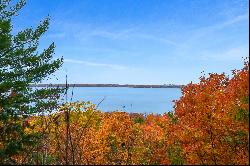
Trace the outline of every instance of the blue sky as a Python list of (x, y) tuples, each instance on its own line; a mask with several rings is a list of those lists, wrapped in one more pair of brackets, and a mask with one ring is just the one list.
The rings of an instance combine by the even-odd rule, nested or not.
[(66, 0), (27, 0), (27, 5), (19, 12), (19, 16), (14, 19), (14, 33), (26, 27), (35, 26), (48, 15), (51, 17), (50, 28), (40, 41), (40, 50), (45, 49), (53, 40), (56, 45), (55, 58), (64, 56), (64, 63), (61, 69), (55, 73), (56, 79), (52, 78), (49, 82), (56, 83), (65, 83), (65, 74), (68, 74), (68, 83), (107, 83), (130, 84), (186, 84), (192, 81), (197, 83), (203, 70), (205, 74), (213, 72), (230, 74), (232, 69), (240, 69), (243, 65), (243, 57), (249, 56), (249, 13), (248, 6), (249, 2), (244, 0)]

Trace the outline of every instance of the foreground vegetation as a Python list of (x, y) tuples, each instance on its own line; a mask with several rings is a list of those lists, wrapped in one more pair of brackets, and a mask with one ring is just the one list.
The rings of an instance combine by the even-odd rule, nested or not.
[(198, 84), (188, 84), (182, 88), (182, 97), (175, 104), (174, 111), (161, 115), (155, 115), (131, 114), (123, 112), (101, 112), (95, 105), (88, 102), (77, 102), (71, 103), (67, 102), (59, 105), (58, 100), (63, 89), (49, 87), (38, 89), (33, 89), (28, 85), (39, 83), (50, 76), (62, 65), (63, 59), (52, 60), (55, 46), (53, 42), (49, 47), (39, 54), (37, 50), (40, 37), (48, 30), (49, 21), (48, 17), (35, 29), (29, 28), (14, 35), (11, 32), (12, 28), (11, 19), (25, 5), (25, 1), (21, 0), (13, 6), (10, 0), (0, 1), (0, 164), (123, 164), (223, 164), (249, 164), (249, 74), (249, 63), (246, 59), (242, 70), (233, 70), (233, 77), (229, 78), (223, 74), (211, 74), (207, 77), (202, 76)]
[(179, 164), (237, 164), (249, 164), (249, 84), (249, 69), (248, 62), (245, 62), (244, 69), (233, 72), (233, 78), (230, 79), (223, 74), (210, 74), (208, 78), (200, 77), (200, 83), (196, 84), (190, 83), (182, 88), (182, 97), (177, 101), (173, 112), (162, 115), (155, 115), (131, 114), (123, 112), (102, 112), (97, 109), (95, 105), (88, 102), (82, 102), (66, 103), (60, 107), (59, 112), (44, 116), (35, 116), (28, 119), (26, 126), (25, 132), (30, 133), (37, 131), (43, 133), (43, 139), (36, 146), (30, 147), (28, 151), (18, 155), (12, 158), (18, 163), (41, 164)]

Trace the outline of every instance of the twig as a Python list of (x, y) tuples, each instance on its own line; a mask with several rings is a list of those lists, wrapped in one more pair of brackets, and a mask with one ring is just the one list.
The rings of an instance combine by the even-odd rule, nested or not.
[(104, 96), (104, 98), (98, 103), (96, 108), (98, 108), (101, 103), (105, 100), (106, 96)]
[(72, 103), (72, 97), (73, 99), (74, 91), (73, 93), (75, 86), (75, 84), (74, 84), (71, 95), (71, 100), (70, 100)]
[[(66, 165), (68, 165), (68, 149), (69, 131), (70, 124), (69, 123), (69, 110), (67, 109), (66, 108), (65, 113), (66, 128), (66, 140), (65, 145), (66, 143), (65, 148), (65, 157)], [(66, 104), (67, 102), (68, 96), (67, 94), (68, 88), (67, 77), (67, 73), (66, 75)]]

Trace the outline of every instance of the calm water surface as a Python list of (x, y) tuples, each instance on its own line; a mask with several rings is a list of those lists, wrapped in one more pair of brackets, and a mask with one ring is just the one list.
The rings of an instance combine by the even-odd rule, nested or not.
[[(69, 88), (68, 93), (68, 101), (70, 101), (72, 96), (72, 101), (78, 101), (76, 100), (85, 101), (90, 101), (95, 104), (101, 103), (98, 108), (103, 111), (118, 111), (116, 110), (129, 112), (148, 113), (155, 113), (161, 114), (165, 112), (172, 111), (174, 104), (171, 100), (176, 100), (180, 98), (181, 94), (181, 89), (177, 88), (138, 88), (116, 87), (78, 87), (76, 88)], [(73, 91), (73, 97), (72, 94), (72, 89)]]

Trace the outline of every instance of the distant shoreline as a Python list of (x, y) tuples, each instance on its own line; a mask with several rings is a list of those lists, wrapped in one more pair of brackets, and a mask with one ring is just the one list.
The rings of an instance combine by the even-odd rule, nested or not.
[[(182, 85), (167, 84), (161, 85), (140, 85), (126, 84), (122, 85), (118, 84), (67, 84), (68, 87), (120, 87), (137, 88), (181, 88), (184, 86)], [(31, 84), (30, 87), (66, 87), (66, 84)]]

